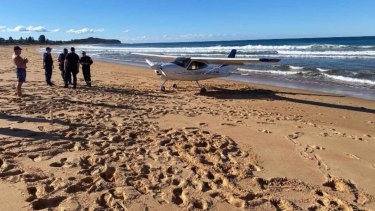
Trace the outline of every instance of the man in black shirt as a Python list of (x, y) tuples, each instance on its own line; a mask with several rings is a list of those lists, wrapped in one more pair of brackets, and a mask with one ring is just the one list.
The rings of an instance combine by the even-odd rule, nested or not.
[(47, 84), (47, 85), (51, 86), (55, 85), (51, 82), (52, 73), (53, 69), (53, 61), (51, 53), (51, 48), (49, 47), (46, 48), (46, 53), (43, 54), (43, 67), (45, 70), (45, 76)]
[(85, 51), (83, 51), (82, 54), (82, 56), (80, 60), (80, 64), (82, 65), (82, 72), (84, 77), (85, 83), (86, 81), (86, 86), (91, 87), (91, 72), (90, 67), (93, 63), (93, 59), (92, 61), (91, 57), (87, 56)]
[[(64, 48), (63, 53), (61, 53), (58, 57), (59, 67), (64, 84), (65, 82), (65, 72), (64, 68), (65, 64), (65, 59), (68, 53), (68, 49)], [(72, 84), (72, 80), (70, 76), (69, 80), (69, 84)]]
[(79, 71), (79, 62), (80, 58), (79, 57), (75, 52), (75, 48), (73, 47), (71, 47), (71, 52), (66, 56), (65, 61), (65, 79), (64, 77), (65, 83), (65, 88), (68, 88), (68, 81), (72, 74), (73, 78), (73, 87), (75, 90), (77, 83), (77, 75)]

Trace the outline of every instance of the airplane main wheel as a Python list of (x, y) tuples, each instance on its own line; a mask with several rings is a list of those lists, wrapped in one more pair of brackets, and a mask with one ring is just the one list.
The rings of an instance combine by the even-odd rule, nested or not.
[(200, 89), (200, 94), (203, 94), (207, 92), (206, 87), (205, 89), (204, 87)]
[(161, 91), (163, 92), (167, 91), (166, 90), (165, 86), (161, 86)]
[(176, 89), (177, 88), (177, 84), (173, 84), (173, 88)]

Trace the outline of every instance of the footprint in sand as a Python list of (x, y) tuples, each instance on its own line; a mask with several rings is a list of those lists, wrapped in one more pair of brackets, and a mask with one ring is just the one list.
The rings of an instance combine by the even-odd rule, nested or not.
[(287, 135), (286, 138), (292, 142), (296, 145), (300, 145), (300, 142), (296, 140), (304, 134), (305, 133), (299, 132), (295, 132), (295, 133)]
[(186, 196), (184, 191), (183, 193), (183, 189), (179, 187), (180, 188), (176, 188), (172, 190), (173, 196), (172, 194), (172, 199), (171, 199), (173, 203), (177, 204), (175, 205), (180, 205), (186, 202), (187, 201), (187, 197)]
[(361, 159), (357, 156), (353, 154), (348, 153), (344, 153), (347, 154), (345, 155), (352, 159), (360, 160)]
[(31, 203), (32, 209), (37, 210), (49, 209), (53, 208), (58, 207), (60, 203), (66, 199), (66, 197), (62, 196), (57, 196), (59, 197), (43, 199), (39, 199)]
[(54, 162), (49, 165), (52, 167), (60, 167), (64, 166), (64, 165), (67, 160), (67, 158), (63, 158), (58, 162)]
[(259, 129), (258, 128), (258, 132), (261, 132), (267, 134), (271, 134), (272, 132), (268, 130), (264, 129), (263, 130)]

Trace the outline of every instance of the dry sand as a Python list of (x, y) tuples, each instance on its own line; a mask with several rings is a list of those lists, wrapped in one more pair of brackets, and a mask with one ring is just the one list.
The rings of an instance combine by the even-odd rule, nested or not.
[[(24, 86), (25, 97), (21, 99), (14, 96), (15, 72), (11, 59), (11, 47), (1, 47), (0, 60), (0, 210), (39, 210), (43, 209), (64, 210), (102, 210), (108, 208), (115, 210), (184, 210), (193, 209), (226, 210), (248, 209), (257, 210), (350, 210), (375, 209), (375, 103), (372, 101), (307, 91), (215, 80), (204, 82), (210, 92), (202, 96), (197, 94), (198, 90), (193, 83), (181, 83), (176, 91), (169, 87), (167, 94), (158, 91), (160, 81), (150, 69), (98, 62), (93, 65), (93, 87), (89, 89), (81, 86), (77, 90), (61, 88), (62, 81), (58, 70), (54, 69), (53, 80), (58, 86), (51, 88), (45, 85), (40, 56), (35, 46), (24, 47), (23, 55), (29, 58), (27, 82)], [(54, 124), (50, 124), (51, 97), (53, 102)], [(80, 84), (84, 83), (80, 72)]]

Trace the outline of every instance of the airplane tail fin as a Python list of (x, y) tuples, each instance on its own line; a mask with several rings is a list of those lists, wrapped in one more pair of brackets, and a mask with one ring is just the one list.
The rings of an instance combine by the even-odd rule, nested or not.
[(230, 55), (229, 53), (228, 58), (235, 58), (237, 51), (238, 50), (235, 49), (231, 50)]
[[(232, 49), (228, 56), (228, 58), (235, 58), (237, 51), (236, 49)], [(229, 66), (225, 64), (220, 67), (222, 67)]]

